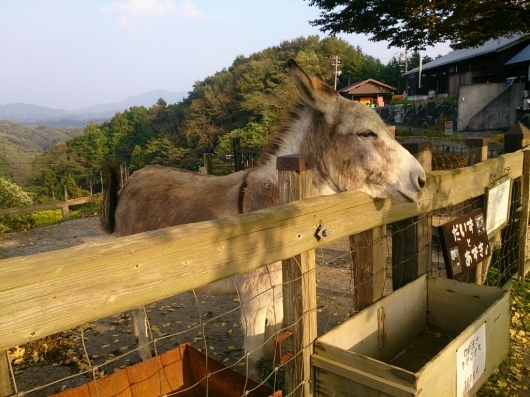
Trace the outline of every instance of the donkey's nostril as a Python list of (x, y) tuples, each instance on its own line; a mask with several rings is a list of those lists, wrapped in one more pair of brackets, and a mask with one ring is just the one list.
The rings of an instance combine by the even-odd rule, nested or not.
[(418, 177), (418, 184), (421, 189), (423, 189), (425, 187), (426, 179), (423, 177)]

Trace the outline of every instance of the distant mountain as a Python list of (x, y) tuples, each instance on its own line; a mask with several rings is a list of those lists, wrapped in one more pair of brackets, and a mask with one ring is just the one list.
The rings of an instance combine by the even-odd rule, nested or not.
[(12, 103), (4, 105), (0, 105), (0, 120), (5, 120), (33, 125), (64, 126), (83, 126), (91, 122), (101, 122), (112, 118), (117, 112), (121, 112), (133, 106), (140, 106), (151, 107), (157, 102), (159, 98), (163, 98), (167, 104), (171, 104), (179, 102), (187, 96), (187, 92), (171, 92), (164, 90), (155, 90), (136, 96), (131, 96), (120, 102), (95, 105), (86, 108), (71, 110), (56, 109), (47, 107), (23, 103)]
[(120, 102), (102, 104), (96, 105), (81, 109), (73, 110), (76, 113), (99, 113), (113, 110), (118, 111), (122, 111), (134, 106), (144, 106), (148, 108), (152, 106), (157, 102), (159, 98), (163, 98), (167, 104), (173, 104), (181, 101), (189, 94), (186, 92), (172, 92), (160, 89), (159, 90), (155, 90), (139, 95), (129, 97)]

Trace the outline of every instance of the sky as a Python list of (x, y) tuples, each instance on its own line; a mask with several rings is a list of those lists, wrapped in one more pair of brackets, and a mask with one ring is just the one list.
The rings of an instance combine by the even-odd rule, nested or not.
[[(20, 102), (62, 109), (77, 109), (103, 103), (119, 102), (128, 97), (157, 89), (162, 89), (174, 92), (191, 92), (194, 83), (229, 67), (238, 55), (248, 56), (287, 40), (314, 35), (327, 36), (307, 22), (318, 17), (320, 9), (309, 6), (306, 0), (57, 0), (0, 0), (0, 105)], [(367, 36), (343, 34), (338, 36), (354, 46), (360, 46), (363, 52), (380, 60), (385, 64), (402, 49), (388, 48), (385, 42), (370, 42)], [(433, 58), (451, 51), (448, 44), (440, 44), (423, 52)]]

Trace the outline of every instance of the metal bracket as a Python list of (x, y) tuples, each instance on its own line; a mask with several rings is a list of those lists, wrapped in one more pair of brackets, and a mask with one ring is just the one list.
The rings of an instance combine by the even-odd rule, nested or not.
[(275, 342), (275, 365), (281, 365), (288, 361), (289, 360), (294, 356), (292, 353), (286, 353), (282, 354), (282, 342), (286, 340), (288, 338), (293, 335), (293, 331), (287, 330), (282, 333), (282, 334), (278, 336)]
[(317, 229), (315, 236), (316, 236), (318, 240), (323, 240), (324, 242), (331, 233), (331, 231), (324, 225), (319, 225), (319, 226)]

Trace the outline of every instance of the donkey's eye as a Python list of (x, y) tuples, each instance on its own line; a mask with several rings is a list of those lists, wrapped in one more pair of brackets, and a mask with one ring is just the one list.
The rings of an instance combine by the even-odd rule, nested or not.
[(358, 132), (358, 136), (365, 138), (377, 138), (377, 135), (373, 132), (369, 130), (365, 130), (367, 131), (363, 131), (359, 133)]

